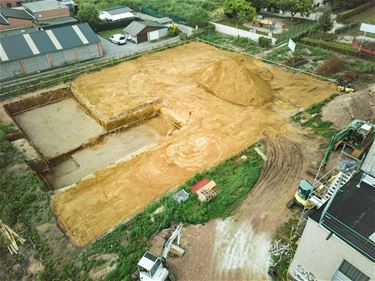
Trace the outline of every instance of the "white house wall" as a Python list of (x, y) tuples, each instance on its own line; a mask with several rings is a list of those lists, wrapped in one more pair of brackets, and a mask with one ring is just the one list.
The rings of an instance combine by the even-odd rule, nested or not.
[(168, 28), (163, 28), (163, 29), (152, 31), (147, 33), (147, 35), (148, 41), (156, 40), (164, 37), (168, 35)]
[(365, 257), (339, 238), (333, 234), (327, 241), (326, 239), (330, 232), (309, 218), (301, 238), (296, 252), (290, 267), (289, 272), (294, 279), (303, 281), (322, 280), (331, 280), (333, 276), (340, 266), (344, 259), (368, 276), (369, 276), (371, 280), (375, 280), (375, 264)]

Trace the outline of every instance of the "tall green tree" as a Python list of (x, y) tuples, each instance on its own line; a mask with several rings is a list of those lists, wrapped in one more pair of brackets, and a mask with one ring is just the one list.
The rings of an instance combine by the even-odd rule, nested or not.
[(294, 17), (297, 13), (299, 13), (303, 16), (309, 15), (312, 12), (313, 8), (314, 1), (312, 0), (281, 0), (277, 1), (277, 4), (281, 10), (285, 12), (289, 12), (291, 15), (291, 22), (293, 21)]
[(88, 22), (91, 27), (95, 26), (99, 21), (99, 11), (95, 4), (82, 2), (79, 5), (79, 7), (77, 15), (78, 19), (83, 22)]
[(237, 22), (238, 25), (247, 21), (250, 21), (255, 17), (256, 13), (256, 9), (249, 3), (244, 0), (224, 0), (223, 6), (224, 12), (227, 16), (234, 18), (236, 18)]
[(251, 5), (251, 6), (255, 8), (257, 12), (260, 12), (262, 8), (268, 7), (267, 6), (267, 2), (269, 1), (265, 0), (247, 0)]
[(320, 16), (318, 20), (320, 29), (324, 31), (329, 31), (333, 26), (332, 13), (332, 9), (329, 7), (325, 7), (321, 16)]

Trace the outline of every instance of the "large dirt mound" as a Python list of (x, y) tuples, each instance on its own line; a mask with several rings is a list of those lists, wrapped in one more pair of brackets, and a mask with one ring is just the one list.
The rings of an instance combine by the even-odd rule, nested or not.
[(371, 123), (375, 123), (375, 95), (370, 93), (364, 92), (359, 92), (352, 94), (346, 94), (337, 97), (322, 109), (322, 120), (328, 120), (333, 122), (333, 126), (337, 128), (343, 128), (354, 119), (361, 119), (366, 121), (370, 121)]
[(272, 101), (273, 97), (271, 88), (254, 70), (250, 70), (240, 63), (233, 59), (227, 59), (225, 60), (215, 61), (197, 73), (196, 78), (197, 83), (208, 92), (224, 100), (237, 104), (247, 106), (255, 106), (262, 105), (268, 102)]

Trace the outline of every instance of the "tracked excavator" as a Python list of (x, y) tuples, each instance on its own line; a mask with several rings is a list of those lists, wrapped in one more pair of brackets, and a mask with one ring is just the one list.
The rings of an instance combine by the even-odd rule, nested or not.
[[(346, 127), (332, 137), (321, 161), (317, 172), (316, 177), (322, 172), (324, 171), (330, 157), (332, 150), (336, 149), (343, 144), (352, 148), (353, 150), (351, 154), (354, 158), (359, 159), (362, 155), (362, 154), (368, 150), (375, 138), (375, 125), (365, 121), (357, 119), (353, 121)], [(305, 179), (300, 181), (298, 189), (295, 194), (294, 198), (288, 202), (287, 207), (290, 208), (295, 205), (298, 205), (305, 208), (313, 208), (316, 204), (308, 200), (313, 191), (315, 194), (319, 194), (320, 190), (324, 191), (324, 186), (323, 184), (316, 187), (307, 180)], [(336, 175), (335, 175), (328, 179), (325, 185), (329, 184), (336, 179)]]
[[(169, 280), (171, 281), (175, 281), (175, 278), (172, 273), (168, 270), (164, 264), (170, 253), (172, 249), (173, 250), (181, 255), (185, 252), (183, 249), (179, 247), (180, 243), (180, 239), (182, 227), (181, 223), (175, 230), (170, 237), (167, 238), (164, 244), (161, 257), (153, 255), (149, 252), (145, 253), (138, 263), (139, 277), (140, 281), (165, 281)], [(174, 242), (177, 238), (177, 244), (174, 244)]]

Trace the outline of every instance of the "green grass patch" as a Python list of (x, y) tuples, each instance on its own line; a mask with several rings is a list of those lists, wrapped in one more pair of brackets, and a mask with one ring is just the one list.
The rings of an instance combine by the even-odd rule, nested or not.
[(117, 28), (113, 29), (105, 31), (98, 32), (98, 36), (99, 35), (104, 38), (109, 40), (110, 37), (115, 34), (123, 34), (123, 28)]
[(250, 54), (254, 54), (258, 53), (263, 50), (261, 49), (263, 48), (257, 47), (255, 42), (250, 40), (246, 38), (238, 37), (227, 36), (217, 32), (208, 32), (210, 33), (205, 33), (198, 36), (199, 38), (210, 42), (216, 44), (231, 48), (237, 49), (238, 51), (242, 51)]
[[(315, 135), (319, 135), (328, 139), (332, 138), (338, 131), (332, 127), (332, 122), (326, 121), (321, 120), (321, 112), (322, 108), (337, 96), (337, 94), (333, 94), (328, 98), (321, 102), (312, 105), (304, 111), (298, 113), (291, 117), (293, 121), (299, 124), (303, 127), (312, 129)], [(307, 116), (308, 121), (304, 123), (302, 122)]]

